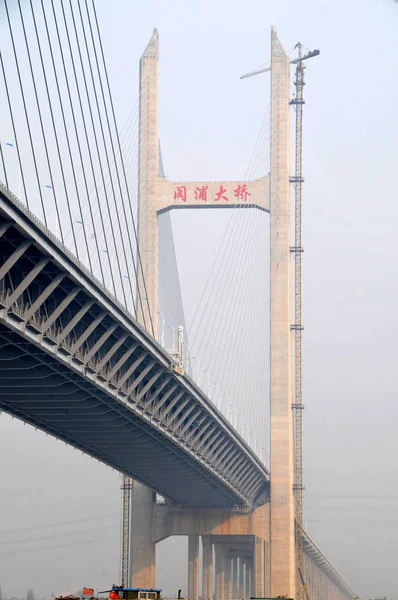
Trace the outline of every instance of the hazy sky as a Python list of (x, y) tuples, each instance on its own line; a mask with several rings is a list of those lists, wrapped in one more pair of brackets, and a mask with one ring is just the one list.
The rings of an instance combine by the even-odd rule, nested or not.
[[(239, 75), (269, 61), (270, 27), (275, 24), (284, 47), (289, 49), (299, 40), (308, 48), (320, 48), (321, 56), (308, 64), (305, 115), (304, 311), (305, 507), (308, 531), (341, 574), (363, 598), (386, 595), (397, 599), (398, 520), (395, 513), (398, 499), (397, 436), (398, 339), (396, 308), (398, 302), (396, 167), (398, 85), (396, 39), (398, 28), (398, 5), (391, 0), (320, 0), (287, 1), (164, 0), (97, 2), (119, 122), (123, 124), (138, 96), (138, 60), (155, 26), (159, 29), (161, 48), (161, 141), (166, 174), (172, 179), (232, 179), (244, 176), (268, 100), (267, 75), (240, 82)], [(23, 594), (31, 586), (39, 596), (87, 585), (102, 587), (118, 581), (120, 506), (119, 475), (96, 462), (1, 414), (0, 423), (0, 583), (9, 596)], [(158, 584), (173, 592), (186, 583), (186, 561), (182, 542), (165, 541), (158, 550)], [(188, 228), (179, 227), (176, 232), (177, 248), (189, 244)], [(58, 529), (33, 528), (62, 522)], [(16, 554), (17, 549), (48, 548)], [(81, 542), (102, 539), (89, 545)]]

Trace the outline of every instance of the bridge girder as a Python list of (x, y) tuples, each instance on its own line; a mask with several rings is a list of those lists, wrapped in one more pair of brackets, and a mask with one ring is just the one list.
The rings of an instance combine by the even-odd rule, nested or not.
[(16, 198), (5, 189), (0, 187), (0, 342), (3, 346), (0, 361), (0, 408), (51, 434), (151, 487), (172, 502), (183, 505), (236, 505), (248, 509), (267, 500), (269, 475), (266, 468), (191, 379), (175, 375), (171, 358), (159, 345)]

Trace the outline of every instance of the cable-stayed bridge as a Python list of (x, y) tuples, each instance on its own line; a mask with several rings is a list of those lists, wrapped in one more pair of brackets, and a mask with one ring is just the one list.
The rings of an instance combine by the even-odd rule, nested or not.
[[(290, 171), (290, 99), (289, 58), (272, 30), (271, 99), (246, 176), (230, 182), (172, 182), (165, 178), (159, 140), (159, 38), (156, 29), (141, 59), (139, 102), (119, 134), (94, 0), (17, 3), (3, 0), (1, 18), (7, 25), (7, 41), (2, 48), (0, 92), (2, 111), (0, 210), (0, 408), (90, 454), (132, 479), (130, 518), (125, 519), (125, 528), (132, 533), (128, 565), (132, 584), (147, 587), (155, 586), (155, 542), (171, 535), (189, 535), (189, 598), (222, 598), (241, 598), (247, 595), (303, 597), (303, 588), (297, 582), (295, 543), (299, 539), (304, 551), (304, 576), (313, 598), (351, 598), (354, 594), (306, 534), (295, 528), (291, 382)], [(195, 287), (196, 272), (181, 277), (173, 234), (176, 215), (205, 208), (220, 219), (220, 242), (195, 305), (185, 306), (187, 287)]]

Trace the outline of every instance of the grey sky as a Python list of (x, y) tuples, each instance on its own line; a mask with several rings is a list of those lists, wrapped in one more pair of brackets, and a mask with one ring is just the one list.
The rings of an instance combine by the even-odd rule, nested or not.
[[(203, 0), (142, 2), (97, 0), (119, 123), (123, 124), (138, 96), (138, 60), (155, 26), (159, 28), (161, 47), (161, 141), (166, 174), (172, 179), (230, 179), (244, 176), (268, 100), (267, 75), (240, 82), (239, 75), (269, 61), (270, 27), (275, 25), (286, 50), (300, 40), (307, 48), (320, 48), (321, 56), (308, 64), (305, 108), (304, 327), (305, 481), (305, 508), (309, 533), (353, 588), (365, 598), (380, 595), (397, 598), (398, 521), (395, 515), (398, 496), (397, 450), (397, 325), (396, 310), (398, 292), (396, 258), (398, 254), (396, 184), (397, 103), (398, 99), (396, 37), (398, 29), (398, 8), (392, 0), (260, 1)], [(89, 529), (86, 540), (119, 535), (119, 475), (88, 458), (2, 415), (0, 419), (0, 531), (105, 516), (111, 528), (100, 534), (100, 520), (65, 526), (64, 530)], [(102, 542), (21, 554), (5, 554), (23, 546), (7, 544), (12, 535), (0, 537), (0, 583), (10, 596), (22, 594), (31, 586), (39, 596), (85, 585), (103, 586), (118, 582), (119, 545), (117, 537)], [(167, 541), (159, 549), (159, 585), (172, 592), (185, 583), (186, 571), (183, 542)], [(37, 541), (37, 548), (83, 541), (85, 536), (61, 536)], [(176, 232), (177, 247), (186, 248), (190, 234), (180, 226)], [(39, 530), (38, 538), (54, 532)]]

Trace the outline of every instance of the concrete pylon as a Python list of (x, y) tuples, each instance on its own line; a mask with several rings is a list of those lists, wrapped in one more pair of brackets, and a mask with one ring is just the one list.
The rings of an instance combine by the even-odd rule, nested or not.
[(270, 275), (271, 295), (271, 344), (270, 439), (271, 512), (270, 527), (271, 555), (271, 597), (284, 596), (295, 598), (295, 570), (293, 472), (292, 391), (291, 318), (290, 213), (290, 60), (278, 39), (276, 29), (272, 27), (271, 60), (271, 151), (270, 216), (271, 265)]
[(188, 596), (189, 600), (199, 600), (199, 573), (200, 569), (199, 560), (199, 535), (192, 535), (188, 537)]
[[(290, 240), (290, 98), (289, 59), (272, 28), (271, 114), (271, 154), (270, 187), (267, 177), (250, 183), (251, 202), (270, 210), (271, 265), (270, 275), (271, 291), (271, 386), (270, 395), (271, 417), (271, 514), (269, 530), (262, 526), (250, 532), (264, 541), (269, 539), (270, 557), (258, 559), (256, 546), (253, 574), (255, 589), (264, 593), (264, 587), (270, 585), (269, 593), (273, 596), (283, 595), (295, 597), (295, 573), (292, 428), (291, 401), (291, 303)], [(155, 30), (140, 60), (140, 118), (138, 235), (142, 269), (139, 273), (138, 284), (143, 304), (138, 300), (138, 319), (147, 330), (157, 336), (158, 286), (158, 212), (172, 205), (186, 206), (219, 205), (217, 190), (219, 182), (206, 182), (208, 197), (206, 201), (196, 199), (195, 190), (202, 189), (204, 182), (168, 182), (159, 172), (159, 33)], [(154, 586), (154, 544), (148, 542), (147, 557), (147, 575), (138, 577), (144, 559), (140, 557), (137, 544), (141, 544), (133, 526), (131, 547), (132, 579), (137, 583), (146, 579), (148, 588)], [(153, 510), (152, 491), (141, 486), (139, 494), (133, 494), (133, 515), (132, 521), (142, 530), (145, 524), (148, 540), (152, 540), (147, 519)], [(213, 594), (213, 570), (212, 543), (204, 536), (203, 598), (209, 600)], [(222, 187), (229, 188), (230, 198), (239, 182), (221, 182)], [(266, 574), (269, 560), (270, 578)], [(145, 515), (141, 524), (139, 514)], [(201, 534), (204, 530), (197, 530), (195, 534)]]
[(131, 562), (130, 575), (131, 587), (155, 588), (155, 545), (152, 532), (153, 520), (154, 492), (145, 486), (133, 480), (132, 493), (131, 532), (130, 558)]
[(139, 143), (139, 191), (138, 214), (138, 227), (139, 249), (143, 268), (139, 270), (138, 285), (139, 292), (144, 299), (140, 302), (138, 293), (137, 304), (137, 312), (138, 320), (152, 334), (152, 325), (155, 337), (157, 336), (158, 286), (158, 241), (157, 204), (155, 186), (159, 176), (159, 36), (156, 28), (140, 60), (140, 100)]
[[(149, 333), (157, 334), (158, 265), (157, 261), (158, 233), (157, 216), (153, 205), (156, 201), (153, 186), (159, 172), (159, 113), (158, 96), (159, 74), (159, 37), (156, 28), (140, 60), (140, 99), (139, 140), (139, 182), (138, 229), (139, 249), (143, 268), (138, 270), (137, 315), (139, 321)], [(155, 587), (155, 545), (152, 541), (153, 491), (141, 484), (133, 481), (131, 525), (130, 560), (131, 586), (151, 588)], [(154, 306), (151, 299), (157, 299)], [(139, 300), (140, 296), (148, 300)]]

